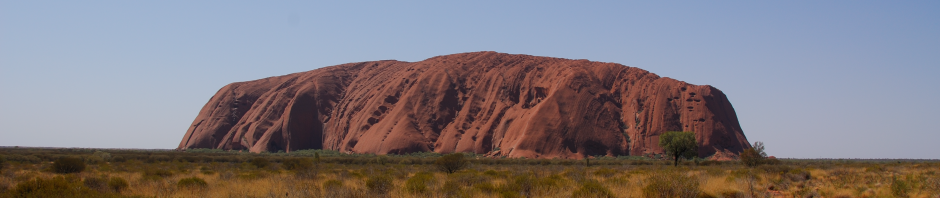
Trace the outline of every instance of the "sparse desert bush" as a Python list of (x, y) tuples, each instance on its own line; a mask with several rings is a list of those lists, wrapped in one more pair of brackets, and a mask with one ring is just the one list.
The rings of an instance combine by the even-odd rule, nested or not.
[[(530, 173), (526, 173), (515, 176), (509, 182), (500, 187), (501, 194), (511, 194), (515, 196), (530, 197), (534, 196), (536, 190), (546, 189), (550, 189), (556, 187), (561, 184), (561, 179), (562, 179), (560, 175), (554, 175), (542, 178), (538, 178), (534, 175)], [(513, 192), (511, 193), (505, 193), (507, 192)]]
[(579, 189), (572, 193), (572, 197), (577, 198), (611, 198), (615, 197), (611, 191), (606, 187), (599, 182), (595, 180), (589, 180), (582, 183)]
[(93, 155), (84, 158), (85, 163), (90, 164), (101, 164), (105, 162), (106, 161), (102, 158), (98, 156)]
[(9, 193), (16, 197), (65, 197), (74, 194), (73, 189), (69, 183), (64, 177), (59, 176), (51, 179), (46, 179), (38, 178), (17, 184), (15, 188)]
[(0, 156), (0, 173), (2, 173), (4, 168), (5, 168), (6, 164), (6, 161), (5, 156), (1, 155)]
[(334, 190), (344, 187), (343, 182), (335, 179), (331, 179), (324, 182), (323, 181), (322, 188), (327, 190), (328, 191)]
[(97, 151), (93, 153), (93, 156), (97, 156), (101, 158), (105, 161), (108, 161), (112, 158), (110, 153), (99, 151)]
[(494, 184), (487, 180), (488, 181), (486, 181), (479, 183), (473, 185), (473, 188), (477, 189), (485, 193), (493, 193), (498, 191), (499, 189)]
[(250, 164), (256, 167), (257, 168), (264, 168), (269, 166), (270, 164), (269, 160), (263, 157), (256, 157), (251, 160)]
[(238, 174), (237, 178), (238, 177), (240, 179), (247, 180), (251, 180), (260, 179), (265, 177), (268, 176), (268, 173), (258, 170), (252, 170), (250, 171), (245, 172)]
[(485, 181), (489, 179), (484, 176), (479, 174), (479, 172), (473, 170), (470, 170), (466, 171), (462, 171), (448, 175), (448, 179), (458, 183), (462, 185), (463, 186), (471, 186), (477, 183), (480, 183)]
[(892, 177), (892, 182), (890, 186), (890, 193), (896, 197), (906, 197), (909, 195), (911, 188), (910, 184), (906, 181), (902, 179), (898, 179), (897, 177)]
[(699, 182), (695, 178), (671, 171), (667, 171), (657, 174), (653, 174), (648, 177), (646, 181), (647, 185), (642, 190), (643, 197), (658, 198), (674, 198), (672, 197), (689, 198), (696, 197), (701, 191)]
[(720, 197), (729, 198), (744, 198), (748, 196), (744, 193), (744, 192), (732, 190), (725, 190), (723, 191), (718, 194), (722, 196)]
[(404, 188), (405, 191), (411, 193), (416, 194), (420, 194), (427, 193), (429, 188), (428, 187), (433, 181), (434, 178), (432, 174), (427, 172), (418, 172), (413, 176), (407, 180), (406, 180)]
[(85, 162), (82, 159), (73, 157), (63, 157), (54, 161), (52, 168), (52, 171), (58, 173), (62, 174), (75, 173), (81, 172), (85, 170), (86, 166)]
[(104, 191), (108, 190), (107, 187), (107, 182), (108, 182), (107, 178), (97, 177), (88, 177), (83, 180), (83, 182), (84, 186), (94, 190), (100, 191)]
[(148, 169), (143, 171), (141, 179), (144, 180), (157, 180), (164, 179), (164, 178), (172, 176), (173, 174), (171, 171), (163, 169)]
[(107, 184), (108, 188), (113, 191), (119, 193), (123, 191), (128, 188), (129, 184), (125, 179), (118, 177), (111, 177)]
[(607, 168), (601, 168), (595, 171), (594, 172), (595, 175), (607, 178), (614, 176), (615, 174), (619, 172), (619, 171), (613, 169)]
[[(584, 160), (546, 159), (516, 159), (474, 158), (465, 152), (463, 157), (474, 165), (449, 174), (436, 172), (434, 162), (442, 156), (438, 154), (380, 156), (365, 154), (343, 154), (333, 151), (319, 151), (324, 163), (313, 165), (319, 175), (314, 179), (296, 176), (305, 165), (295, 166), (293, 159), (311, 158), (316, 152), (266, 153), (261, 154), (229, 152), (191, 154), (177, 151), (142, 151), (100, 150), (114, 155), (110, 163), (87, 166), (83, 173), (61, 175), (53, 172), (51, 160), (71, 156), (93, 156), (94, 149), (22, 149), (0, 148), (8, 163), (0, 176), (0, 197), (198, 197), (207, 196), (230, 197), (377, 197), (381, 196), (400, 197), (609, 197), (603, 188), (619, 197), (792, 197), (820, 196), (828, 197), (930, 197), (940, 192), (939, 162), (935, 160), (899, 160), (785, 159), (779, 164), (762, 164), (750, 169), (740, 162), (717, 162), (712, 166), (703, 166), (707, 161), (698, 162), (699, 167), (672, 168), (673, 161), (630, 157), (592, 156), (590, 167), (584, 166)], [(179, 180), (197, 175), (212, 185), (184, 190), (178, 186)], [(259, 169), (250, 162), (257, 157), (266, 158), (272, 164)], [(166, 156), (170, 161), (143, 162), (154, 156)], [(28, 155), (45, 162), (36, 164), (23, 161)], [(388, 191), (380, 190), (380, 183), (391, 184)], [(382, 165), (379, 158), (387, 158), (390, 163)], [(406, 159), (414, 163), (398, 164)], [(38, 177), (43, 185), (34, 185)], [(116, 157), (125, 157), (125, 161), (117, 161)], [(60, 180), (64, 185), (53, 184)], [(543, 166), (547, 160), (551, 165)]]
[(457, 182), (452, 180), (448, 180), (446, 181), (445, 181), (440, 190), (444, 197), (469, 197), (469, 196), (466, 192), (461, 189), (461, 185)]
[(114, 197), (116, 195), (101, 193), (88, 188), (82, 188), (82, 183), (79, 181), (61, 176), (57, 176), (50, 179), (37, 178), (27, 181), (18, 183), (15, 188), (3, 194), (0, 194), (0, 197)]
[(385, 175), (380, 175), (369, 178), (366, 182), (366, 185), (368, 189), (372, 192), (376, 194), (385, 194), (392, 190), (394, 186), (392, 180), (389, 176)]
[(183, 189), (199, 189), (207, 187), (208, 185), (206, 181), (200, 178), (196, 177), (191, 177), (187, 178), (183, 178), (177, 182), (177, 187)]
[(376, 157), (375, 163), (381, 165), (385, 165), (390, 162), (388, 156), (382, 155)]
[(150, 163), (163, 162), (167, 162), (173, 159), (166, 155), (152, 155), (145, 159), (145, 162)]
[(440, 170), (448, 174), (456, 172), (460, 170), (469, 166), (469, 162), (465, 158), (463, 153), (453, 153), (441, 157), (436, 160), (434, 164)]
[(750, 167), (754, 167), (766, 163), (767, 154), (764, 150), (764, 146), (762, 142), (755, 142), (751, 148), (746, 149), (742, 151), (739, 157), (742, 163)]
[(784, 175), (786, 178), (794, 182), (798, 182), (808, 180), (812, 179), (811, 178), (811, 173), (808, 171), (804, 169), (791, 169), (785, 174)]
[(282, 165), (284, 169), (289, 170), (307, 170), (313, 168), (314, 164), (312, 159), (306, 158), (287, 158), (282, 161)]
[(781, 175), (789, 172), (793, 168), (787, 165), (777, 165), (766, 164), (758, 166), (758, 170), (759, 169), (765, 172), (773, 174), (779, 174)]
[(211, 175), (215, 173), (216, 172), (212, 170), (212, 169), (207, 166), (204, 166), (200, 167), (200, 173), (207, 175)]

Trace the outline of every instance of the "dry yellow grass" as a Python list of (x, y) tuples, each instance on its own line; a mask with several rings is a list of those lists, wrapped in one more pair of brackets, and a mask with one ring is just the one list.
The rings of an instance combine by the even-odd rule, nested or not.
[[(751, 169), (740, 165), (690, 166), (676, 168), (660, 165), (611, 165), (586, 167), (579, 165), (472, 165), (469, 169), (450, 175), (435, 171), (431, 165), (372, 164), (358, 165), (325, 164), (320, 167), (316, 178), (302, 177), (293, 172), (274, 167), (259, 169), (242, 164), (192, 163), (165, 163), (149, 164), (136, 162), (91, 166), (87, 171), (73, 175), (78, 178), (101, 177), (118, 177), (126, 179), (131, 185), (120, 196), (163, 197), (380, 197), (503, 197), (507, 195), (527, 195), (533, 197), (571, 197), (584, 181), (593, 180), (598, 181), (617, 197), (644, 197), (643, 189), (650, 184), (649, 177), (662, 174), (674, 173), (692, 178), (698, 185), (699, 196), (724, 197), (804, 197), (808, 196), (825, 197), (894, 197), (899, 195), (913, 197), (938, 197), (940, 193), (940, 164), (935, 163), (893, 164), (869, 163), (838, 165), (805, 163), (785, 165), (768, 165)], [(59, 175), (41, 169), (47, 164), (21, 164), (8, 167), (0, 177), (0, 191), (12, 191), (18, 183), (35, 178), (51, 178)], [(405, 190), (406, 181), (420, 171), (432, 171), (434, 180), (428, 184), (428, 194), (414, 194)], [(366, 186), (366, 180), (377, 175), (389, 175), (392, 179), (393, 188), (386, 194), (373, 194)], [(176, 185), (181, 178), (197, 177), (204, 179), (209, 185), (204, 188), (181, 188)], [(165, 178), (149, 179), (142, 176), (143, 169), (170, 169), (174, 174)], [(329, 180), (342, 181), (342, 188), (324, 188), (323, 183)], [(498, 188), (495, 192), (489, 192), (482, 187), (472, 185), (487, 182)], [(460, 183), (459, 188), (448, 190), (445, 183), (449, 181)], [(205, 167), (213, 172), (206, 175), (199, 170)]]

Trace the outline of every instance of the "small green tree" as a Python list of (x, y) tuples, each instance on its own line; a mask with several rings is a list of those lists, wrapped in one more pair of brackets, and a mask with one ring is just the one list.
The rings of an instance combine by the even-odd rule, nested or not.
[(468, 166), (469, 166), (469, 162), (462, 153), (454, 153), (446, 155), (439, 158), (435, 161), (435, 166), (440, 170), (449, 174), (456, 172)]
[(663, 147), (667, 155), (674, 157), (675, 161), (673, 166), (678, 166), (678, 162), (681, 157), (690, 158), (697, 156), (697, 145), (694, 132), (690, 132), (668, 131), (660, 136), (659, 146)]
[(742, 163), (750, 167), (754, 167), (765, 163), (767, 156), (764, 150), (764, 144), (758, 141), (754, 143), (754, 145), (750, 148), (746, 149), (742, 151), (739, 157)]

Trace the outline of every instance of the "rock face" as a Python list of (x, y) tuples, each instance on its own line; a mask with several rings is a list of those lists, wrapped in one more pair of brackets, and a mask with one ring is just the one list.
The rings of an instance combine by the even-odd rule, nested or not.
[(247, 149), (252, 152), (312, 149), (326, 149), (357, 153), (395, 154), (423, 151), (447, 153), (456, 152), (472, 152), (498, 156), (537, 158), (580, 158), (599, 155), (647, 155), (663, 153), (663, 149), (658, 146), (658, 136), (667, 131), (694, 131), (699, 144), (699, 157), (706, 157), (718, 153), (738, 153), (749, 147), (731, 104), (722, 92), (708, 85), (694, 85), (673, 79), (660, 77), (642, 69), (611, 63), (486, 52), (475, 52), (434, 57), (420, 62), (378, 61), (343, 64), (309, 71), (251, 81), (232, 83), (220, 89), (201, 110), (179, 145), (178, 149), (198, 148)]

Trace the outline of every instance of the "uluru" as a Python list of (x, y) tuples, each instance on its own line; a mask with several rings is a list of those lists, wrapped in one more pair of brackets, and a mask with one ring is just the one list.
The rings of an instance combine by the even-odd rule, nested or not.
[(341, 64), (298, 73), (229, 84), (221, 88), (200, 111), (180, 143), (178, 149), (205, 148), (266, 152), (324, 149), (352, 153), (397, 154), (416, 152), (471, 152), (492, 156), (576, 159), (592, 156), (646, 156), (664, 153), (658, 145), (659, 135), (669, 131), (690, 131), (695, 133), (699, 157), (740, 153), (749, 146), (730, 101), (719, 89), (708, 85), (695, 85), (622, 64), (492, 52), (471, 52), (433, 57), (419, 62), (387, 60)]

